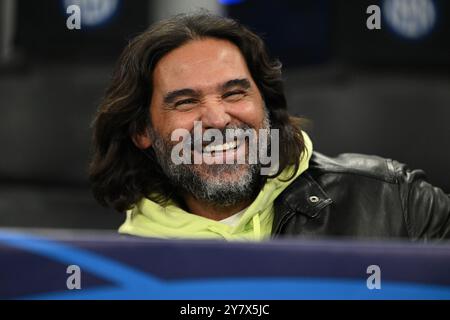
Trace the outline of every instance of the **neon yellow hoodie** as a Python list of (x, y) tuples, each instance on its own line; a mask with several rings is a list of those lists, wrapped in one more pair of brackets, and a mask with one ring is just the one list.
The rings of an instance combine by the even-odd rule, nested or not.
[(288, 181), (282, 181), (292, 173), (293, 167), (286, 168), (277, 178), (268, 179), (266, 183), (256, 198), (241, 217), (238, 224), (234, 227), (214, 220), (190, 213), (178, 207), (172, 202), (162, 206), (146, 198), (141, 199), (127, 214), (126, 220), (119, 229), (119, 233), (145, 237), (168, 238), (185, 238), (239, 240), (262, 240), (270, 237), (272, 226), (274, 209), (273, 204), (278, 195), (289, 186), (291, 182), (307, 169), (312, 152), (312, 142), (306, 133), (302, 132), (307, 152), (302, 156), (299, 168), (294, 177)]

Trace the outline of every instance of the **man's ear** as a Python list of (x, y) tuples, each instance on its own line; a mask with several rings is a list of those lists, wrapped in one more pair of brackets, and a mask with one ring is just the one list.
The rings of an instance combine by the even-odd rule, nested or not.
[(137, 134), (131, 137), (133, 142), (136, 146), (137, 147), (142, 150), (149, 148), (152, 144), (152, 142), (147, 132), (144, 133), (140, 134)]

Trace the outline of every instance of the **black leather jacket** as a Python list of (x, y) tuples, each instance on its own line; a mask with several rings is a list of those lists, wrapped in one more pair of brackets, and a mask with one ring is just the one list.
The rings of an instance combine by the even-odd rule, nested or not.
[(299, 236), (309, 238), (336, 237), (344, 237), (376, 239), (389, 238), (408, 238), (412, 240), (450, 239), (450, 196), (427, 182), (425, 174), (422, 170), (409, 170), (405, 165), (395, 161), (374, 156), (355, 154), (342, 154), (334, 159), (313, 151), (308, 170), (296, 179), (275, 201), (275, 212), (272, 237), (289, 236)]

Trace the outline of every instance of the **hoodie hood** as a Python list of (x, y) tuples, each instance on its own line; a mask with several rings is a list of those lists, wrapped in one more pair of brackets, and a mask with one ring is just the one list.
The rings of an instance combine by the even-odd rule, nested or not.
[(270, 237), (273, 219), (274, 202), (280, 193), (284, 190), (299, 176), (308, 168), (310, 158), (313, 150), (312, 143), (308, 135), (302, 131), (304, 139), (306, 152), (302, 154), (299, 168), (293, 177), (287, 181), (283, 181), (292, 174), (293, 166), (285, 168), (278, 177), (268, 179), (256, 198), (245, 210), (236, 226), (231, 226), (221, 222), (190, 213), (180, 208), (171, 202), (164, 206), (146, 198), (141, 199), (132, 209), (127, 211), (126, 221), (119, 229), (119, 233), (145, 237), (168, 238), (185, 238), (239, 240), (262, 240)]

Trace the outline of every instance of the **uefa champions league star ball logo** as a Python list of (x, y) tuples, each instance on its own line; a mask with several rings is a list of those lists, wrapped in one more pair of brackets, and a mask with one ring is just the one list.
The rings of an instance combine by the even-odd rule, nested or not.
[(433, 0), (385, 0), (383, 3), (383, 16), (390, 27), (394, 32), (403, 37), (410, 39), (417, 39), (427, 35), (431, 32), (436, 22), (436, 8)]
[(119, 5), (119, 0), (63, 0), (64, 6), (65, 8), (72, 5), (75, 5), (79, 7), (81, 12), (81, 22), (84, 27), (95, 27), (106, 23), (109, 19), (113, 17), (117, 10)]

